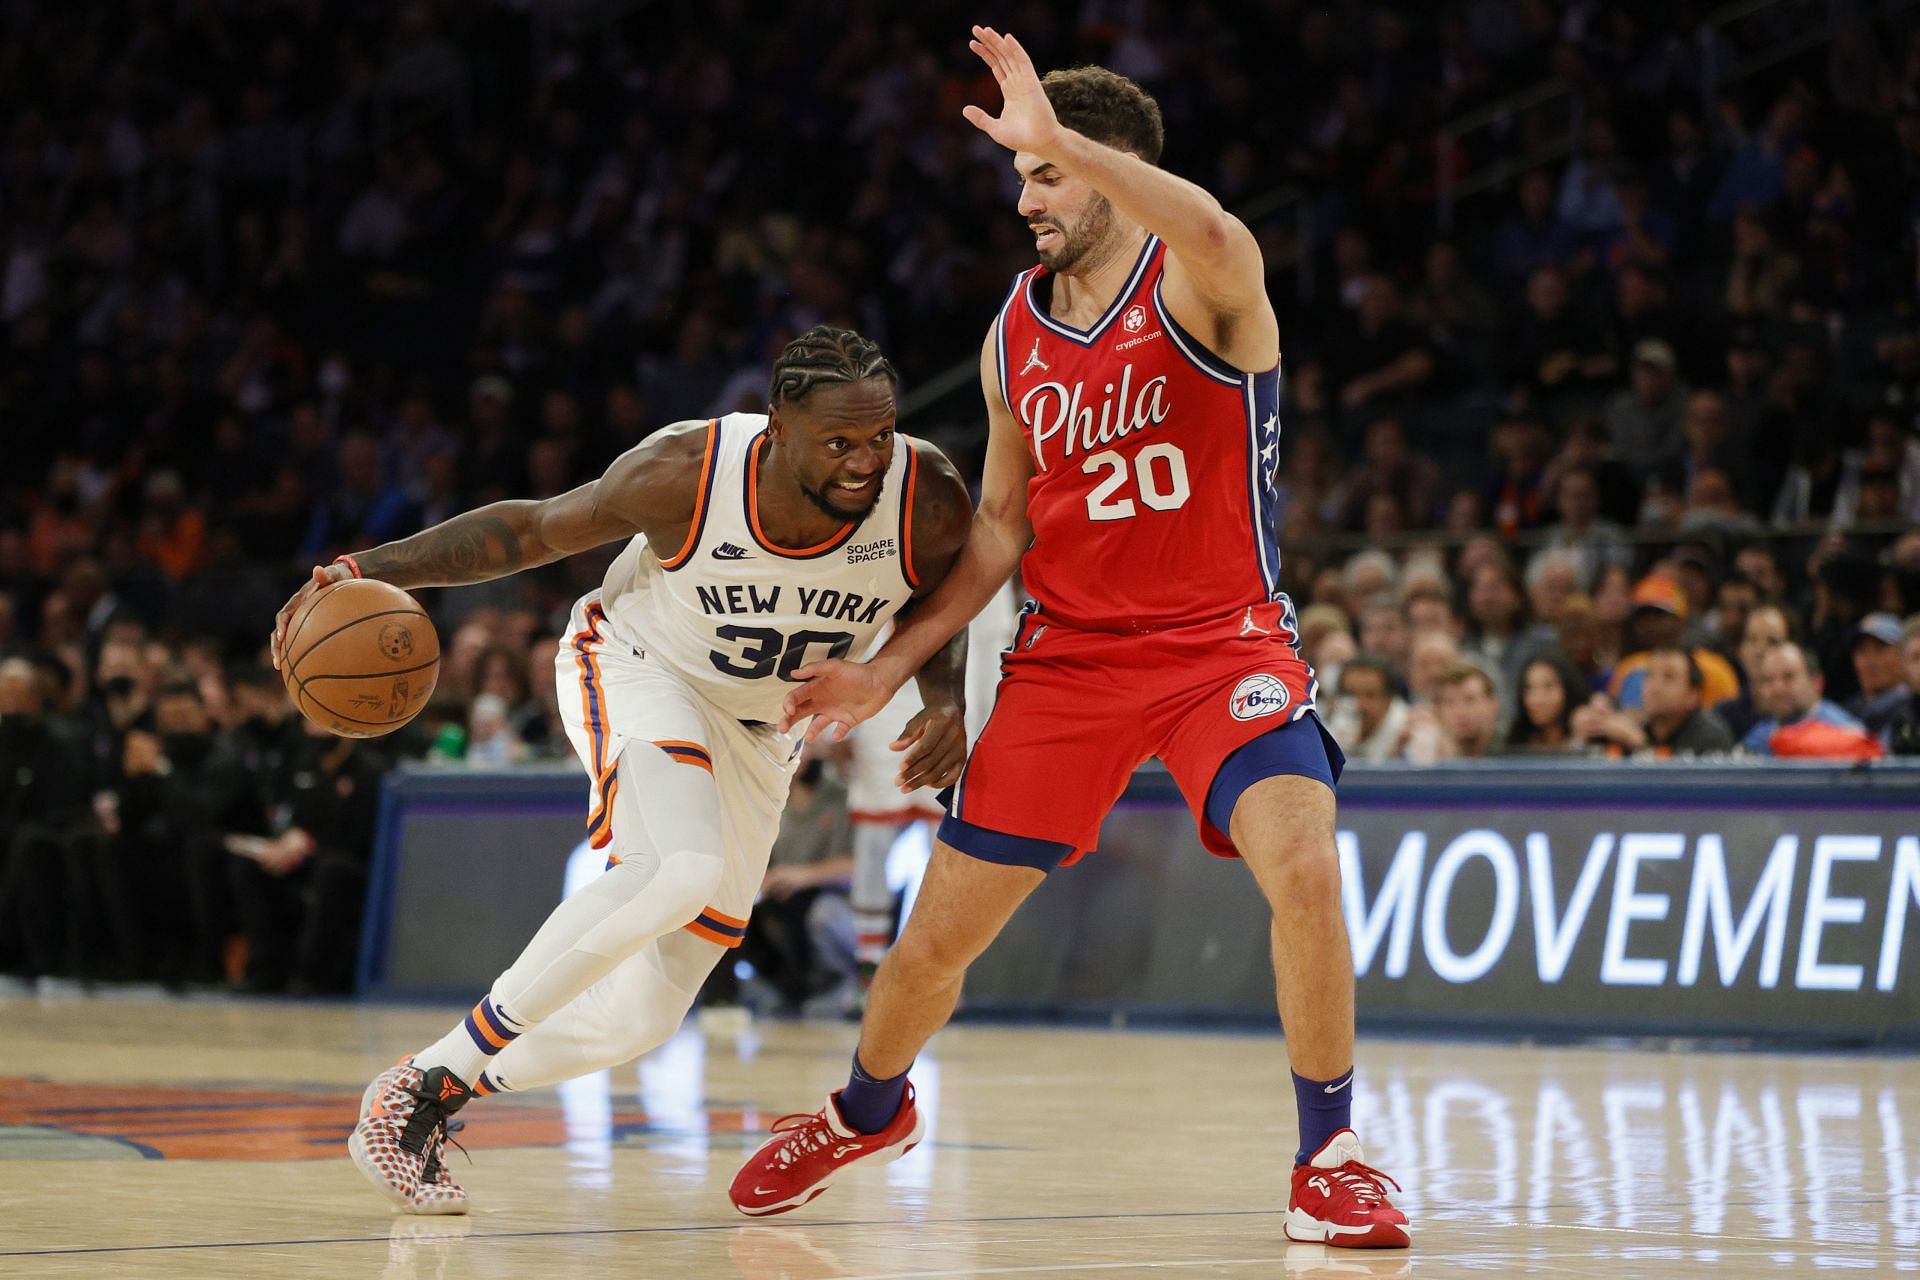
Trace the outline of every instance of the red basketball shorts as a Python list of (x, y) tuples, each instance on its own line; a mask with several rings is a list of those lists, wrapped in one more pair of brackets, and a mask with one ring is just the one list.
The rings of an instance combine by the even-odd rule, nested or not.
[(946, 803), (939, 835), (947, 844), (982, 860), (1047, 869), (1072, 862), (1097, 845), (1100, 825), (1141, 763), (1155, 755), (1164, 762), (1196, 818), (1204, 846), (1219, 856), (1238, 856), (1226, 834), (1234, 800), (1259, 778), (1293, 773), (1335, 784), (1345, 760), (1313, 712), (1316, 681), (1296, 647), (1292, 607), (1285, 599), (1253, 606), (1231, 617), (1140, 635), (1076, 631), (1028, 611), (1004, 660), (994, 709)]

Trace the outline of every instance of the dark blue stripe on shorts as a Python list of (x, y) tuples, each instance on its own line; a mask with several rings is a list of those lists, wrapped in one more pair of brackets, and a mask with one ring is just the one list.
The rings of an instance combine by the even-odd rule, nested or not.
[(1209, 789), (1204, 809), (1205, 818), (1223, 835), (1230, 835), (1231, 815), (1241, 795), (1256, 782), (1275, 776), (1294, 775), (1316, 779), (1333, 789), (1344, 769), (1345, 755), (1315, 713), (1310, 712), (1291, 722), (1280, 726), (1238, 748), (1221, 764)]
[(1073, 844), (1005, 834), (974, 825), (949, 813), (943, 818), (938, 831), (938, 839), (972, 858), (1002, 865), (1028, 867), (1050, 872), (1074, 852)]

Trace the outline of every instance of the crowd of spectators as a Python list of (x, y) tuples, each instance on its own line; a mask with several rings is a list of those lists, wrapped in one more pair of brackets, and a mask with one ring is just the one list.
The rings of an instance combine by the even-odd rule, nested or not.
[[(602, 570), (594, 555), (444, 598), (426, 592), (449, 655), (435, 703), (412, 731), (375, 744), (336, 744), (287, 721), (260, 654), (270, 617), (311, 563), (412, 531), (491, 498), (560, 493), (666, 422), (762, 405), (770, 352), (818, 320), (881, 340), (912, 392), (972, 353), (1012, 274), (1031, 261), (1005, 156), (960, 117), (995, 88), (964, 42), (977, 5), (786, 5), (418, 0), (403, 5), (18, 0), (0, 18), (0, 658), (0, 752), (32, 766), (0, 810), (0, 921), (33, 916), (39, 934), (0, 929), (12, 965), (113, 973), (145, 930), (168, 935), (177, 974), (337, 986), (344, 954), (319, 945), (364, 853), (356, 805), (302, 807), (313, 787), (364, 797), (381, 763), (402, 757), (493, 765), (565, 756), (550, 664), (566, 607)], [(1167, 114), (1167, 165), (1253, 213), (1288, 353), (1282, 488), (1287, 581), (1336, 731), (1357, 758), (1427, 761), (1516, 751), (1652, 757), (1735, 751), (1853, 756), (1915, 750), (1920, 660), (1920, 336), (1920, 25), (1878, 17), (1885, 6), (1766, 5), (1721, 26), (1699, 0), (1200, 5), (1091, 0), (1017, 6), (1003, 17), (1044, 67), (1099, 60), (1146, 83)], [(977, 468), (983, 417), (970, 387), (931, 402), (905, 423)], [(1445, 126), (1552, 73), (1562, 88), (1460, 130)], [(123, 893), (106, 873), (117, 858), (150, 868)], [(100, 912), (34, 911), (54, 895)]]

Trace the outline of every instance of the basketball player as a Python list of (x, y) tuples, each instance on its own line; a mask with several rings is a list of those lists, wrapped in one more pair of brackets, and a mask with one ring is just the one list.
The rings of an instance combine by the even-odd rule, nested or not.
[[(851, 899), (855, 917), (858, 988), (863, 994), (892, 940), (894, 896), (887, 879), (887, 861), (896, 841), (912, 823), (938, 823), (944, 810), (934, 788), (921, 788), (903, 796), (897, 784), (899, 756), (891, 749), (894, 732), (922, 709), (916, 688), (903, 685), (880, 714), (853, 727), (847, 739), (848, 805), (855, 861)], [(1001, 655), (1012, 642), (1019, 612), (1014, 591), (1009, 582), (967, 626), (966, 729), (969, 744), (978, 736), (993, 706)], [(851, 1011), (845, 1002), (822, 1001), (817, 1010), (828, 1013)]]
[[(361, 1170), (402, 1212), (464, 1213), (467, 1198), (440, 1160), (448, 1118), (474, 1096), (540, 1087), (630, 1060), (673, 1035), (712, 966), (743, 938), (802, 743), (776, 726), (794, 671), (814, 658), (862, 651), (896, 613), (942, 581), (964, 539), (971, 506), (965, 485), (939, 450), (896, 434), (893, 371), (874, 344), (850, 332), (819, 325), (789, 344), (773, 367), (770, 410), (668, 427), (619, 457), (599, 480), (549, 500), (498, 502), (319, 570), (278, 616), (273, 644), (276, 663), (288, 616), (313, 589), (352, 574), (411, 588), (483, 582), (628, 537), (599, 589), (579, 600), (556, 663), (569, 736), (589, 774), (588, 840), (608, 853), (608, 871), (560, 904), (473, 1011), (439, 1040), (373, 1080), (348, 1147)], [(951, 783), (964, 756), (963, 638), (926, 663), (919, 685), (926, 705), (900, 736), (902, 787)]]
[(905, 1074), (926, 1041), (950, 1016), (969, 965), (1046, 873), (1093, 848), (1101, 820), (1144, 758), (1159, 755), (1187, 798), (1209, 851), (1243, 858), (1270, 904), (1278, 1003), (1292, 1064), (1301, 1131), (1285, 1228), (1289, 1238), (1352, 1247), (1407, 1246), (1410, 1231), (1349, 1126), (1353, 1055), (1353, 981), (1334, 838), (1334, 789), (1344, 759), (1314, 712), (1315, 681), (1296, 644), (1294, 609), (1277, 587), (1278, 330), (1254, 236), (1203, 190), (1156, 168), (1163, 130), (1155, 102), (1131, 80), (1094, 66), (1039, 77), (1017, 40), (977, 26), (971, 48), (990, 66), (1005, 99), (998, 117), (969, 105), (965, 117), (1011, 153), (1041, 266), (1019, 275), (983, 346), (980, 371), (991, 427), (979, 512), (953, 573), (869, 663), (827, 662), (799, 670), (787, 715), (839, 733), (873, 712), (1021, 566), (1033, 602), (1005, 664), (995, 711), (952, 793), (917, 904), (872, 988), (850, 1080), (817, 1114), (785, 1119), (734, 1180), (732, 1200), (746, 1214), (778, 1213), (808, 1202), (849, 1165), (897, 1157), (926, 1131)]

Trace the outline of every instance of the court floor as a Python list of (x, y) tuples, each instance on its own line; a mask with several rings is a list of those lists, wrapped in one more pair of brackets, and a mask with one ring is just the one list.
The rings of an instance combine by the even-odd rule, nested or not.
[(1362, 1043), (1355, 1118), (1374, 1162), (1399, 1179), (1416, 1234), (1412, 1252), (1357, 1254), (1286, 1243), (1280, 1231), (1294, 1122), (1281, 1043), (1271, 1036), (955, 1027), (914, 1072), (934, 1138), (894, 1166), (849, 1175), (807, 1209), (757, 1223), (735, 1215), (724, 1192), (741, 1155), (783, 1111), (812, 1107), (842, 1078), (855, 1033), (851, 1026), (780, 1024), (686, 1032), (639, 1063), (553, 1091), (473, 1103), (454, 1168), (474, 1198), (468, 1219), (395, 1218), (362, 1182), (342, 1150), (366, 1078), (445, 1028), (457, 1010), (150, 998), (0, 1000), (0, 1276), (520, 1277), (588, 1274), (760, 1278), (1026, 1276), (1438, 1277), (1527, 1274), (1568, 1277), (1920, 1272), (1920, 1063), (1907, 1057), (1534, 1047), (1376, 1039)]

